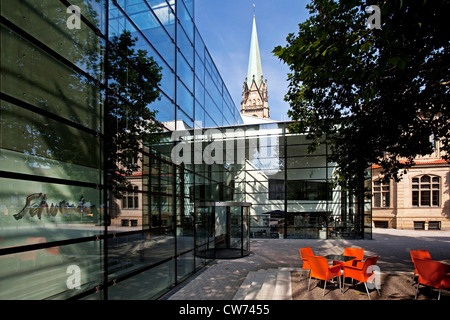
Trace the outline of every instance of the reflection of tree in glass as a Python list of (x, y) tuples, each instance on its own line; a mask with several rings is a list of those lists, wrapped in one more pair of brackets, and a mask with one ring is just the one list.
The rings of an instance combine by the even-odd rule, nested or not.
[(132, 39), (131, 34), (126, 31), (121, 35), (111, 40), (113, 48), (110, 50), (105, 71), (108, 78), (108, 94), (107, 99), (105, 125), (107, 132), (105, 136), (105, 148), (107, 163), (108, 180), (107, 182), (108, 188), (114, 196), (121, 197), (118, 189), (132, 186), (127, 177), (139, 170), (139, 165), (130, 159), (141, 159), (143, 150), (143, 143), (148, 142), (155, 138), (151, 135), (159, 130), (158, 122), (154, 119), (156, 112), (149, 110), (148, 106), (158, 98), (160, 94), (157, 85), (161, 79), (161, 69), (152, 57), (148, 57), (146, 51), (133, 49), (136, 39)]
[[(108, 186), (115, 196), (120, 196), (118, 189), (129, 185), (125, 176), (141, 169), (128, 160), (137, 157), (142, 150), (141, 143), (148, 140), (151, 132), (157, 131), (157, 125), (153, 119), (155, 112), (149, 111), (148, 106), (159, 97), (157, 85), (161, 78), (160, 69), (144, 50), (133, 50), (135, 41), (128, 32), (111, 40), (112, 46), (107, 62), (105, 42), (90, 26), (83, 24), (81, 30), (69, 30), (66, 25), (67, 15), (63, 4), (48, 0), (38, 2), (27, 0), (22, 1), (2, 0), (2, 15), (6, 16), (12, 25), (21, 25), (24, 29), (23, 35), (15, 30), (9, 30), (7, 25), (2, 30), (2, 69), (2, 116), (0, 120), (2, 131), (9, 134), (2, 139), (2, 151), (0, 155), (6, 171), (12, 170), (26, 174), (100, 184), (99, 171), (106, 167), (109, 173)], [(88, 201), (101, 207), (98, 190), (68, 185), (44, 184), (36, 193), (30, 192), (28, 196), (39, 196), (39, 192), (47, 195), (44, 202), (60, 204), (68, 202), (76, 203), (82, 193)], [(101, 5), (95, 0), (81, 4), (82, 15), (94, 26), (100, 26), (98, 11)], [(40, 206), (36, 197), (28, 206), (24, 197), (23, 204), (30, 209)], [(102, 132), (102, 119), (107, 133), (102, 144), (98, 133)], [(105, 150), (108, 163), (103, 163), (101, 150)], [(33, 42), (27, 41), (25, 34), (37, 41)], [(108, 77), (109, 89), (103, 85)], [(106, 111), (106, 117), (101, 113), (104, 106)], [(31, 210), (22, 210), (20, 216)], [(26, 19), (28, 23), (23, 25), (22, 19)], [(55, 55), (50, 55), (48, 51), (53, 51)], [(35, 45), (42, 42), (43, 46)]]
[[(66, 8), (61, 2), (48, 0), (39, 1), (25, 0), (21, 1), (9, 0), (2, 0), (2, 14), (13, 24), (20, 25), (24, 32), (10, 31), (5, 27), (2, 31), (2, 82), (2, 92), (11, 97), (2, 102), (2, 124), (12, 139), (3, 139), (2, 148), (23, 154), (21, 158), (28, 167), (27, 173), (34, 173), (35, 168), (40, 167), (43, 175), (47, 170), (60, 169), (64, 172), (64, 178), (72, 180), (81, 180), (85, 172), (79, 172), (79, 168), (71, 164), (98, 169), (100, 162), (100, 143), (94, 133), (101, 130), (101, 106), (104, 98), (100, 84), (105, 81), (101, 66), (104, 54), (101, 38), (89, 27), (85, 26), (79, 30), (68, 30), (66, 23), (67, 17)], [(92, 1), (83, 4), (81, 9), (84, 17), (95, 26), (99, 25), (99, 16), (93, 6), (100, 6)], [(68, 62), (62, 62), (48, 54), (50, 49)], [(33, 43), (24, 38), (22, 34), (27, 34), (37, 41)], [(10, 98), (15, 98), (30, 106), (25, 107)], [(38, 113), (34, 112), (33, 106), (43, 110)], [(80, 70), (69, 67), (67, 63), (71, 63)], [(78, 126), (87, 129), (79, 131)]]

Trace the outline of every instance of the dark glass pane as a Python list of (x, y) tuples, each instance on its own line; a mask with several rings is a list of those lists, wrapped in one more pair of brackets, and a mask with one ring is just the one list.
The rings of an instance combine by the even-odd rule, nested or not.
[(430, 206), (430, 191), (421, 191), (421, 195), (420, 193), (421, 199), (421, 206)]
[(412, 194), (412, 205), (415, 206), (419, 206), (419, 191), (413, 191)]
[(435, 206), (439, 206), (439, 191), (433, 191), (432, 194), (433, 198), (432, 201), (433, 201), (432, 205)]

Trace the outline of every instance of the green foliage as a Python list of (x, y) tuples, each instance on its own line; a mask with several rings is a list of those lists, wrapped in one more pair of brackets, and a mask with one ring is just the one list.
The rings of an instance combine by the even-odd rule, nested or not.
[[(312, 0), (307, 7), (310, 11), (310, 18), (299, 25), (298, 35), (288, 34), (286, 47), (276, 47), (273, 53), (289, 66), (291, 71), (288, 75), (289, 89), (285, 97), (291, 107), (288, 113), (294, 122), (289, 129), (293, 132), (307, 132), (311, 142), (311, 150), (322, 143), (329, 142), (333, 148), (330, 160), (338, 163), (338, 180), (345, 180), (350, 188), (359, 186), (365, 170), (373, 164), (382, 165), (386, 179), (392, 178), (399, 180), (406, 169), (414, 164), (413, 159), (418, 156), (432, 153), (431, 135), (442, 140), (442, 150), (449, 151), (450, 113), (449, 107), (450, 95), (450, 34), (448, 26), (449, 0), (431, 1), (403, 0), (393, 0), (376, 3), (371, 1), (353, 0), (346, 1)], [(381, 10), (381, 29), (369, 29), (365, 24), (370, 14), (365, 11), (366, 6), (377, 4)]]
[(132, 159), (141, 159), (144, 144), (151, 142), (154, 137), (154, 133), (160, 131), (159, 123), (155, 119), (156, 111), (149, 110), (149, 105), (160, 97), (157, 85), (161, 80), (161, 69), (152, 57), (147, 56), (147, 52), (143, 50), (134, 50), (135, 41), (129, 32), (124, 32), (120, 36), (112, 38), (112, 47), (109, 51), (105, 73), (108, 77), (107, 109), (105, 123), (106, 130), (105, 151), (107, 155), (108, 189), (112, 191), (115, 197), (121, 198), (120, 189), (129, 187), (131, 182), (126, 178), (141, 169)]

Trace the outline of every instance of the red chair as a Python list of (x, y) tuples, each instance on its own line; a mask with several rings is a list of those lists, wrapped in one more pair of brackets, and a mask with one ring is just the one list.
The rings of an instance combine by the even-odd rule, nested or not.
[(411, 250), (410, 253), (412, 262), (413, 262), (415, 268), (413, 277), (415, 277), (418, 273), (415, 261), (415, 259), (432, 260), (430, 253), (429, 254), (428, 250)]
[(327, 282), (328, 281), (338, 276), (339, 285), (339, 289), (341, 290), (341, 281), (340, 277), (341, 273), (341, 265), (335, 265), (330, 267), (326, 258), (319, 256), (309, 256), (308, 261), (310, 265), (311, 270), (310, 275), (308, 286), (308, 291), (310, 290), (310, 286), (311, 278), (325, 281), (324, 285), (323, 296), (325, 295), (325, 291)]
[[(368, 268), (371, 266), (375, 266), (379, 257), (376, 256), (366, 258), (364, 262), (359, 262), (354, 266), (343, 266), (343, 272), (344, 284), (345, 282), (345, 278), (349, 277), (350, 278), (364, 283), (366, 290), (370, 301), (370, 296), (369, 291), (367, 285), (367, 281), (372, 279), (373, 271)], [(376, 289), (380, 296), (379, 288), (377, 286)]]
[(354, 248), (350, 248), (348, 247), (344, 249), (344, 251), (343, 256), (354, 257), (356, 258), (345, 262), (339, 261), (333, 261), (333, 265), (341, 264), (343, 266), (356, 266), (356, 262), (361, 262), (364, 258), (364, 249)]
[(440, 262), (427, 259), (421, 259), (415, 258), (415, 264), (419, 275), (418, 280), (416, 291), (415, 299), (417, 299), (418, 292), (420, 284), (431, 287), (439, 289), (439, 294), (438, 299), (439, 301), (442, 289), (450, 288), (450, 274), (446, 274), (444, 267)]
[(299, 280), (301, 279), (303, 272), (303, 270), (307, 270), (310, 271), (310, 265), (308, 261), (308, 257), (310, 256), (314, 256), (313, 252), (311, 248), (312, 247), (307, 247), (299, 249), (300, 255), (303, 263), (302, 268), (302, 272), (301, 272)]

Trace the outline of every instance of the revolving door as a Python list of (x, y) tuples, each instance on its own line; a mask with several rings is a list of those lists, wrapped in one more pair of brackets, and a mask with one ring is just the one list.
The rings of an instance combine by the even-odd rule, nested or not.
[(196, 231), (196, 255), (202, 257), (212, 259), (229, 259), (240, 258), (249, 255), (250, 251), (249, 231), (250, 215), (249, 210), (252, 203), (240, 202), (203, 202), (195, 205)]

